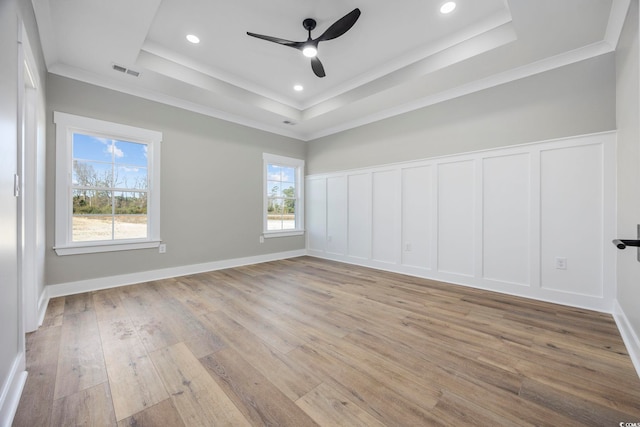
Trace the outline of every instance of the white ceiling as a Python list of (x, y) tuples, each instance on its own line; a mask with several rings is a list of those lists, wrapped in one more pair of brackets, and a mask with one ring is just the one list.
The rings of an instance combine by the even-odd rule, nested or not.
[[(457, 10), (446, 16), (438, 11), (444, 0), (405, 0), (394, 2), (383, 0), (249, 0), (237, 1), (191, 0), (33, 0), (48, 72), (110, 88), (271, 132), (307, 141), (614, 50), (630, 0), (457, 0)], [(327, 76), (321, 79), (315, 76), (308, 60), (298, 50), (247, 36), (246, 31), (297, 41), (307, 40), (303, 19), (314, 18), (318, 25), (311, 35), (316, 38), (333, 23), (356, 7), (363, 12), (354, 26), (342, 37), (320, 43), (318, 56), (323, 62)], [(113, 70), (114, 63), (141, 73), (136, 77)], [(202, 42), (194, 45), (185, 40), (186, 34), (196, 34)], [(293, 91), (295, 83), (305, 86), (302, 92)]]

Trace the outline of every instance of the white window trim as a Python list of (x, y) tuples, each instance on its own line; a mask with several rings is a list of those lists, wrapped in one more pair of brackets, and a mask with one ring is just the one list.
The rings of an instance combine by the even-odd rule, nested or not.
[[(158, 247), (161, 242), (160, 233), (160, 143), (162, 139), (161, 132), (100, 120), (69, 114), (55, 111), (54, 116), (54, 122), (56, 126), (56, 178), (55, 201), (55, 234), (54, 249), (58, 255), (67, 255), (141, 249)], [(109, 135), (115, 138), (129, 141), (146, 143), (149, 163), (148, 214), (148, 237), (144, 239), (84, 242), (72, 242), (72, 206), (71, 202), (72, 168), (72, 137), (74, 132), (98, 133)]]
[[(298, 236), (303, 235), (305, 231), (304, 226), (304, 160), (271, 154), (267, 153), (263, 153), (263, 208), (262, 212), (263, 224), (263, 238), (269, 238)], [(275, 164), (292, 167), (296, 168), (296, 188), (299, 206), (296, 206), (296, 229), (283, 231), (279, 230), (275, 231), (267, 230), (267, 219), (268, 195), (268, 179), (267, 172), (268, 164)]]

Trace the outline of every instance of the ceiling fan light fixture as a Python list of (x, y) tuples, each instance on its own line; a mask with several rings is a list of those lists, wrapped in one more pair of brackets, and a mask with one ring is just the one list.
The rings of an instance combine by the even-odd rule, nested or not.
[(448, 14), (454, 11), (456, 7), (456, 3), (452, 1), (450, 1), (445, 3), (441, 6), (440, 11), (443, 14)]
[(317, 53), (318, 53), (316, 47), (312, 46), (314, 45), (309, 45), (304, 47), (302, 53), (303, 51), (304, 56), (310, 58), (316, 57)]

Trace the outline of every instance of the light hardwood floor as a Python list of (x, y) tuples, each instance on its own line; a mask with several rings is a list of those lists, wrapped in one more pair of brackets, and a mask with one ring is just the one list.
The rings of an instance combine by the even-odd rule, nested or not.
[(27, 338), (28, 379), (15, 420), (14, 426), (173, 426), (270, 425), (274, 426), (347, 425), (373, 426), (472, 425), (490, 426), (533, 425), (565, 426), (576, 425), (612, 426), (640, 421), (640, 383), (613, 320), (609, 315), (305, 257), (53, 299), (50, 303), (43, 326)]

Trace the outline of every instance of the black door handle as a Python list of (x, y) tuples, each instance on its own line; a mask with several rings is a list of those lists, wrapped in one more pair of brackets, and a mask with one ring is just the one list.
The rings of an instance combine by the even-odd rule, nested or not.
[(624, 249), (628, 246), (636, 247), (640, 247), (640, 240), (617, 239), (616, 239), (612, 241), (615, 245), (616, 245), (618, 249)]

